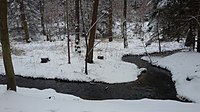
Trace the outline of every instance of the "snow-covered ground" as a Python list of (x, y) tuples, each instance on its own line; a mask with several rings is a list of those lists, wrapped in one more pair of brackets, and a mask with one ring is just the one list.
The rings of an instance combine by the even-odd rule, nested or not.
[(200, 108), (200, 104), (196, 103), (195, 104), (178, 102), (177, 101), (163, 100), (152, 100), (148, 99), (136, 100), (112, 100), (96, 101), (92, 101), (84, 100), (74, 96), (70, 95), (66, 95), (57, 93), (53, 90), (50, 89), (44, 90), (31, 89), (19, 88), (17, 93), (10, 91), (5, 91), (6, 87), (4, 86), (0, 86), (0, 112), (67, 112), (120, 112), (199, 112)]
[[(172, 78), (175, 82), (176, 89), (179, 95), (179, 96), (184, 97), (192, 101), (200, 103), (200, 57), (200, 53), (194, 52), (190, 52), (186, 51), (188, 52), (182, 52), (174, 54), (173, 55), (162, 58), (158, 57), (153, 57), (151, 58), (153, 63), (154, 64), (170, 70), (173, 75)], [(147, 57), (143, 59), (148, 59)]]
[[(29, 44), (23, 43), (12, 43), (12, 49), (14, 54), (12, 56), (15, 72), (15, 74), (25, 76), (34, 77), (57, 78), (71, 80), (86, 81), (90, 81), (94, 80), (97, 81), (101, 81), (111, 83), (115, 83), (132, 81), (137, 79), (137, 75), (142, 71), (136, 67), (136, 65), (128, 63), (121, 61), (121, 57), (125, 54), (141, 54), (145, 52), (143, 45), (140, 39), (135, 38), (133, 39), (129, 39), (129, 48), (125, 49), (123, 47), (123, 39), (116, 40), (110, 43), (106, 40), (98, 44), (94, 49), (94, 64), (88, 64), (88, 70), (89, 74), (87, 75), (84, 74), (85, 47), (84, 40), (81, 44), (81, 50), (82, 52), (80, 56), (74, 52), (74, 45), (71, 44), (71, 64), (67, 63), (67, 41), (46, 42), (48, 41), (37, 42), (27, 43)], [(181, 48), (183, 47), (182, 44), (174, 42), (162, 43), (163, 50), (171, 50)], [(158, 44), (154, 43), (152, 45), (147, 47), (148, 52), (153, 52), (158, 51)], [(5, 74), (2, 57), (0, 57), (0, 74)], [(47, 63), (40, 63), (40, 58), (45, 58), (43, 57), (47, 57), (51, 60)], [(103, 61), (96, 58), (100, 55), (105, 56)], [(97, 40), (97, 44), (100, 40)]]
[[(174, 81), (176, 81), (176, 88), (179, 95), (190, 99), (197, 103), (185, 103), (167, 100), (152, 100), (148, 99), (136, 100), (116, 100), (94, 101), (88, 101), (69, 95), (60, 94), (51, 89), (45, 90), (18, 88), (18, 92), (6, 91), (6, 87), (4, 85), (0, 85), (0, 112), (36, 112), (34, 111), (43, 112), (64, 112), (68, 111), (73, 112), (122, 112), (131, 112), (135, 111), (142, 112), (193, 112), (199, 112), (200, 108), (200, 96), (199, 98), (200, 90), (199, 79), (200, 62), (198, 53), (190, 52), (184, 52), (161, 58), (152, 58), (153, 62), (172, 71)], [(34, 77), (57, 78), (82, 81), (92, 81), (90, 80), (109, 82), (107, 83), (126, 82), (136, 80), (137, 76), (141, 71), (136, 65), (124, 62), (121, 61), (121, 57), (125, 54), (141, 54), (145, 52), (142, 42), (136, 38), (129, 38), (129, 48), (124, 49), (122, 40), (118, 39), (110, 43), (106, 41), (99, 43), (94, 50), (94, 64), (89, 64), (88, 68), (89, 72), (89, 76), (84, 74), (84, 59), (85, 54), (84, 43), (81, 43), (81, 55), (76, 54), (73, 46), (71, 50), (71, 64), (67, 64), (67, 48), (66, 41), (46, 42), (33, 42), (28, 44), (12, 42), (11, 46), (13, 51), (12, 55), (15, 72), (18, 75)], [(162, 43), (162, 50), (174, 50), (183, 48), (183, 43), (169, 42), (167, 43)], [(158, 51), (158, 43), (152, 43), (147, 49), (149, 53)], [(2, 57), (0, 57), (0, 74), (5, 74)], [(51, 60), (47, 63), (40, 63), (40, 58), (47, 57)], [(104, 55), (104, 60), (98, 60), (97, 55)], [(192, 81), (186, 81), (187, 77)]]

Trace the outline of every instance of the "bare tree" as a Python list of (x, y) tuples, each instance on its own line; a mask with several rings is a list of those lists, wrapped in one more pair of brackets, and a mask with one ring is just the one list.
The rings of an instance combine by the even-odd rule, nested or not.
[(158, 42), (159, 46), (158, 44), (159, 50), (160, 53), (161, 51), (161, 41), (159, 31), (159, 13), (158, 11), (157, 22), (158, 20), (157, 25), (157, 32)]
[[(71, 59), (70, 54), (70, 43), (69, 34), (70, 36), (69, 31), (69, 16), (68, 12), (69, 12), (68, 0), (65, 0), (65, 4), (64, 13), (64, 20), (65, 24), (64, 22), (65, 25), (65, 29), (64, 27), (65, 33), (66, 34), (67, 32), (67, 41), (68, 55), (68, 64), (71, 64), (71, 60), (69, 59)], [(66, 27), (67, 27), (67, 28), (66, 29)]]
[(87, 51), (89, 52), (87, 54), (88, 56), (87, 62), (89, 63), (93, 63), (93, 51), (94, 43), (96, 32), (96, 26), (95, 22), (97, 21), (98, 8), (99, 0), (93, 0), (93, 8), (92, 19), (92, 23), (91, 24), (92, 28), (90, 32), (89, 42), (88, 49)]
[(79, 12), (81, 11), (79, 11), (80, 7), (80, 3), (79, 5), (80, 1), (81, 0), (75, 0), (75, 31), (76, 35), (75, 42), (76, 46), (75, 44), (75, 51), (79, 52), (80, 50), (80, 45), (79, 47), (80, 39), (80, 26), (79, 28), (80, 24), (80, 16)]
[(40, 0), (40, 7), (41, 21), (42, 31), (43, 35), (46, 35), (45, 27), (44, 20), (44, 0)]
[(195, 7), (197, 12), (198, 12), (197, 23), (197, 28), (198, 32), (197, 37), (197, 52), (199, 52), (200, 54), (200, 9), (199, 11), (200, 6), (200, 2), (196, 0), (196, 4), (199, 4), (195, 6), (197, 7)]
[(200, 26), (198, 26), (198, 32), (197, 45), (197, 52), (199, 52), (200, 54)]
[(123, 21), (122, 30), (124, 41), (124, 48), (127, 48), (128, 47), (127, 36), (127, 28), (126, 21), (127, 17), (126, 19), (127, 15), (127, 0), (124, 0), (124, 4), (123, 13)]
[[(197, 44), (197, 52), (199, 52), (200, 54), (200, 24), (197, 25), (198, 29), (198, 33)], [(198, 21), (200, 22), (200, 17), (198, 17)], [(200, 15), (200, 12), (199, 13)]]
[(109, 42), (113, 41), (112, 32), (112, 23), (113, 25), (112, 20), (112, 0), (109, 0), (109, 11), (108, 9), (109, 13), (109, 21), (108, 32)]
[(7, 90), (12, 90), (16, 91), (16, 84), (14, 71), (10, 52), (10, 47), (8, 31), (7, 18), (7, 0), (0, 0), (0, 34), (2, 47), (3, 55), (3, 59), (5, 68), (7, 84)]
[(29, 37), (30, 39), (29, 35), (29, 31), (28, 27), (27, 20), (25, 13), (24, 0), (19, 0), (20, 11), (21, 15), (21, 19), (22, 25), (25, 35), (25, 40), (28, 44), (30, 42)]

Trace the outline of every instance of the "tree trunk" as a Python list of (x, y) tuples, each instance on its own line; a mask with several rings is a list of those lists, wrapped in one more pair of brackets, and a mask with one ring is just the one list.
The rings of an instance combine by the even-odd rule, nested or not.
[(81, 16), (82, 28), (82, 34), (81, 32), (82, 36), (85, 36), (86, 30), (84, 18), (83, 14), (84, 16), (83, 12), (83, 8), (82, 1), (80, 0), (80, 11), (81, 15), (80, 18)]
[(75, 17), (76, 15), (75, 19), (76, 23), (75, 24), (75, 31), (76, 35), (75, 42), (76, 46), (75, 44), (75, 51), (78, 52), (80, 51), (80, 45), (79, 47), (80, 39), (80, 26), (79, 28), (80, 23), (80, 19), (79, 8), (80, 10), (79, 4), (80, 0), (75, 0)]
[[(69, 39), (69, 14), (68, 14), (68, 11), (69, 11), (68, 0), (65, 0), (65, 9), (64, 9), (64, 22), (65, 22), (65, 28), (64, 29), (65, 29), (65, 34), (67, 33), (67, 48), (68, 48), (68, 64), (71, 64), (71, 57), (70, 57), (70, 39)], [(66, 26), (67, 23), (67, 26)], [(66, 28), (67, 27), (67, 28)]]
[(194, 27), (192, 23), (191, 22), (189, 28), (190, 28), (186, 38), (185, 46), (190, 47), (190, 50), (194, 50), (195, 48), (194, 49), (195, 45), (195, 38), (194, 31)]
[(29, 34), (29, 33), (27, 21), (25, 13), (24, 0), (19, 0), (19, 4), (20, 8), (21, 18), (22, 26), (24, 30), (25, 36), (25, 41), (28, 43), (30, 43), (29, 37), (30, 39)]
[(109, 10), (109, 21), (108, 32), (109, 42), (113, 41), (113, 39), (112, 35), (113, 37), (112, 32), (112, 0), (109, 0), (109, 7), (110, 5)]
[[(197, 52), (199, 52), (200, 54), (200, 24), (198, 24), (197, 28), (198, 26), (198, 32), (197, 45)], [(200, 21), (200, 17), (198, 17), (198, 21)]]
[(92, 21), (91, 26), (93, 26), (90, 32), (89, 43), (88, 47), (88, 51), (87, 56), (88, 54), (88, 61), (87, 59), (88, 63), (93, 63), (93, 52), (94, 42), (96, 31), (96, 23), (95, 23), (97, 19), (98, 9), (99, 0), (93, 0), (93, 6)]
[(46, 34), (44, 21), (44, 0), (40, 0), (40, 8), (41, 20), (42, 32), (45, 37)]
[(158, 44), (159, 50), (160, 53), (161, 51), (161, 42), (159, 29), (159, 21), (160, 23), (159, 17), (160, 13), (158, 11), (157, 22), (157, 32), (158, 42), (159, 46)]
[(193, 51), (195, 48), (195, 43), (196, 45), (195, 39), (196, 41), (195, 36), (196, 38), (196, 32), (199, 28), (199, 24), (197, 23), (199, 23), (198, 19), (199, 9), (200, 5), (199, 7), (200, 3), (199, 0), (191, 0), (188, 4), (189, 9), (190, 7), (190, 12), (191, 16), (195, 17), (195, 19), (192, 19), (190, 22), (191, 35), (190, 39), (191, 37), (191, 47)]
[[(197, 19), (197, 28), (198, 32), (197, 37), (197, 52), (199, 52), (200, 54), (200, 16), (198, 16)], [(200, 5), (200, 1), (199, 0), (195, 0), (196, 7), (194, 8), (196, 8), (195, 11), (196, 13), (197, 11), (197, 15), (200, 15), (200, 9), (199, 11)]]
[(0, 0), (0, 33), (2, 48), (3, 58), (6, 75), (7, 85), (7, 90), (12, 90), (16, 91), (16, 84), (14, 70), (11, 57), (10, 50), (9, 37), (8, 33), (7, 16), (7, 0)]
[(127, 48), (128, 47), (127, 36), (127, 28), (126, 21), (127, 17), (126, 19), (127, 11), (127, 0), (124, 0), (124, 4), (123, 13), (123, 23), (122, 30), (124, 41), (124, 48)]

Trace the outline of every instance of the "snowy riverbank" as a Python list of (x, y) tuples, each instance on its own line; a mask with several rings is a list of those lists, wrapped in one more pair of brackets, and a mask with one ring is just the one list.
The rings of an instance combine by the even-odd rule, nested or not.
[[(6, 86), (0, 85), (0, 112), (7, 112), (19, 111), (24, 112), (33, 112), (37, 111), (44, 112), (65, 112), (66, 110), (72, 112), (96, 112), (100, 111), (109, 112), (123, 112), (121, 111), (130, 112), (134, 111), (145, 112), (170, 112), (199, 112), (200, 108), (199, 99), (199, 70), (199, 53), (184, 52), (186, 53), (180, 53), (164, 58), (154, 58), (154, 63), (172, 71), (173, 76), (173, 80), (177, 81), (176, 85), (177, 91), (180, 95), (195, 101), (197, 103), (184, 103), (175, 101), (155, 100), (146, 99), (133, 101), (127, 100), (117, 100), (95, 101), (88, 101), (69, 95), (60, 94), (51, 89), (45, 90), (18, 88), (18, 92), (16, 93), (10, 91), (6, 91)], [(121, 58), (123, 55), (128, 53), (133, 54), (141, 54), (145, 52), (143, 46), (139, 40), (129, 40), (129, 49), (124, 49), (121, 41), (115, 41), (111, 43), (103, 42), (95, 47), (94, 58), (94, 64), (89, 65), (89, 75), (84, 75), (84, 48), (82, 48), (82, 55), (75, 54), (72, 47), (71, 58), (72, 65), (67, 64), (66, 41), (59, 41), (51, 43), (49, 42), (33, 42), (28, 44), (22, 43), (12, 43), (12, 50), (20, 51), (12, 55), (14, 65), (16, 74), (24, 76), (67, 79), (70, 80), (89, 81), (93, 80), (98, 81), (102, 81), (112, 83), (134, 81), (141, 70), (137, 68), (137, 66), (133, 64), (122, 62)], [(172, 50), (182, 48), (184, 44), (173, 42), (168, 43), (162, 43), (163, 50)], [(155, 43), (147, 47), (148, 52), (153, 52), (158, 51), (158, 45)], [(5, 74), (4, 70), (2, 57), (0, 58), (0, 74)], [(51, 60), (47, 63), (40, 63), (40, 57), (47, 57)], [(104, 56), (104, 60), (99, 60), (96, 58), (99, 54)], [(187, 77), (192, 81), (186, 81)], [(85, 47), (83, 43), (81, 47)], [(173, 75), (178, 74), (180, 75)]]

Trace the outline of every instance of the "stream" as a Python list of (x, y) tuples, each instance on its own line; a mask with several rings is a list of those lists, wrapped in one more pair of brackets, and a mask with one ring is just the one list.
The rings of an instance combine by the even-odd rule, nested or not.
[[(174, 83), (171, 79), (171, 73), (167, 70), (150, 65), (148, 62), (141, 60), (141, 56), (130, 55), (126, 55), (122, 57), (123, 61), (136, 64), (139, 68), (144, 68), (148, 69), (146, 71), (141, 73), (136, 81), (129, 82), (123, 83), (116, 83), (112, 84), (101, 82), (88, 82), (70, 81), (55, 79), (33, 78), (28, 77), (24, 77), (16, 75), (16, 78), (17, 86), (22, 87), (29, 88), (46, 89), (51, 88), (55, 90), (60, 93), (69, 94), (77, 96), (84, 99), (93, 100), (117, 99), (123, 99), (127, 100), (140, 99), (145, 98), (156, 99), (179, 100), (176, 96), (177, 94)], [(1, 75), (0, 76), (0, 84), (6, 84), (6, 81), (5, 76)]]

